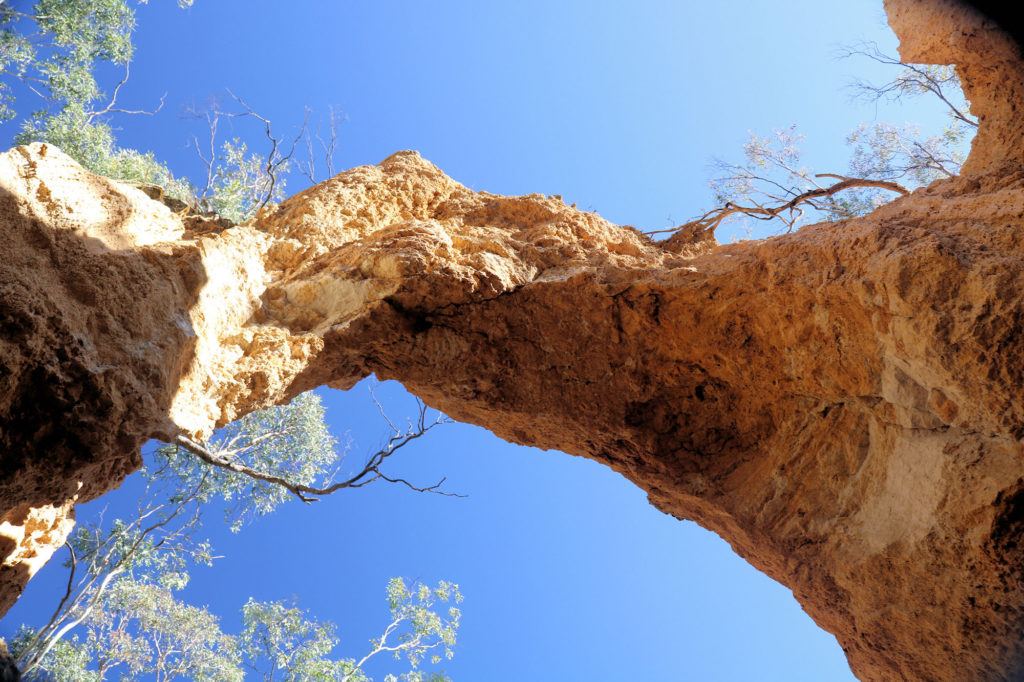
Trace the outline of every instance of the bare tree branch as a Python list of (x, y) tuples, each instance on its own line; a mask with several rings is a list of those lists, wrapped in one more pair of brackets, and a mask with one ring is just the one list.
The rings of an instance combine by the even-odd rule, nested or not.
[(240, 97), (234, 94), (231, 90), (227, 89), (228, 93), (238, 104), (244, 108), (245, 112), (237, 114), (229, 114), (234, 117), (251, 116), (264, 124), (266, 137), (271, 144), (271, 149), (266, 158), (264, 171), (267, 177), (267, 188), (255, 211), (256, 214), (272, 199), (280, 170), (292, 157), (298, 142), (302, 138), (306, 125), (305, 119), (300, 133), (293, 138), (287, 154), (280, 154), (279, 149), (282, 141), (273, 135), (270, 120), (262, 116), (255, 111)]
[(100, 116), (111, 113), (139, 114), (140, 115), (154, 115), (163, 108), (167, 93), (161, 96), (159, 105), (153, 111), (141, 110), (131, 110), (116, 108), (117, 100), (121, 87), (126, 84), (130, 77), (130, 62), (125, 62), (125, 74), (123, 78), (115, 87), (110, 101), (104, 109), (91, 112), (87, 118), (87, 123), (92, 123), (94, 119)]
[[(300, 161), (298, 164), (300, 171), (312, 184), (316, 184), (315, 154), (313, 148), (313, 137), (308, 126), (308, 122), (311, 111), (309, 107), (305, 107), (304, 114), (303, 127), (305, 131), (304, 137), (308, 160), (304, 163)], [(319, 122), (317, 125), (317, 137), (319, 137)]]
[(904, 67), (904, 71), (895, 79), (879, 87), (861, 79), (854, 80), (850, 86), (856, 97), (872, 101), (883, 99), (896, 102), (908, 93), (908, 86), (914, 86), (923, 91), (930, 92), (945, 104), (954, 118), (977, 129), (979, 123), (970, 114), (953, 103), (948, 97), (944, 88), (960, 88), (959, 80), (951, 67), (930, 68), (931, 65), (905, 64), (898, 58), (882, 52), (874, 42), (863, 42), (854, 45), (844, 46), (839, 52), (838, 57), (845, 58), (856, 56), (863, 56), (885, 65)]
[(863, 178), (849, 178), (838, 174), (815, 174), (815, 177), (833, 177), (841, 181), (827, 187), (820, 187), (801, 193), (790, 200), (778, 206), (766, 207), (755, 203), (755, 206), (741, 206), (728, 201), (724, 206), (709, 211), (699, 218), (676, 227), (660, 230), (644, 232), (649, 235), (687, 230), (708, 232), (715, 230), (724, 219), (735, 214), (744, 214), (760, 220), (782, 219), (792, 229), (796, 219), (783, 217), (783, 213), (798, 211), (798, 206), (803, 203), (811, 203), (814, 198), (829, 197), (839, 192), (854, 188), (875, 188), (891, 191), (903, 195), (909, 194), (910, 190), (896, 182)]
[[(243, 99), (227, 88), (228, 95), (241, 107), (242, 111), (231, 111), (223, 107), (217, 99), (209, 100), (207, 106), (200, 110), (193, 105), (184, 110), (187, 116), (205, 121), (209, 130), (209, 138), (203, 145), (208, 151), (204, 153), (196, 135), (191, 136), (197, 154), (206, 168), (206, 184), (196, 198), (206, 210), (218, 210), (217, 199), (221, 180), (239, 180), (242, 197), (243, 214), (231, 218), (237, 222), (248, 220), (274, 199), (284, 181), (283, 176), (287, 171), (300, 141), (308, 136), (309, 112), (308, 108), (297, 134), (292, 138), (281, 138), (274, 134), (271, 121), (255, 110)], [(222, 164), (224, 157), (218, 157), (217, 140), (221, 118), (233, 119), (252, 118), (262, 124), (265, 135), (270, 144), (270, 151), (265, 155), (249, 158), (245, 157), (245, 144), (241, 144), (241, 149), (229, 149), (229, 145), (224, 145), (225, 152), (239, 152), (239, 158), (235, 161), (240, 167), (231, 171), (226, 171)], [(299, 162), (300, 171), (308, 177), (313, 174), (312, 163), (308, 168)], [(249, 176), (247, 165), (253, 162), (253, 176)], [(308, 140), (306, 147), (312, 149), (312, 141)]]
[(312, 183), (316, 183), (316, 158), (317, 154), (314, 150), (314, 139), (318, 142), (322, 152), (327, 170), (327, 178), (331, 177), (335, 174), (334, 163), (337, 148), (338, 134), (337, 126), (338, 116), (335, 108), (331, 105), (328, 109), (329, 135), (327, 141), (320, 135), (320, 125), (319, 120), (312, 132), (306, 125), (311, 111), (307, 107), (303, 125), (305, 129), (304, 137), (308, 161), (297, 163), (303, 175)]
[(336, 151), (338, 135), (337, 126), (337, 113), (333, 106), (328, 107), (330, 137), (327, 143), (318, 135), (317, 139), (321, 142), (327, 167), (328, 177), (333, 177), (335, 173), (334, 164), (334, 159)]
[(438, 425), (452, 422), (448, 418), (441, 416), (431, 423), (425, 422), (426, 408), (421, 402), (417, 423), (404, 432), (400, 432), (391, 424), (394, 433), (384, 447), (371, 455), (364, 466), (358, 473), (344, 481), (323, 487), (318, 487), (297, 483), (279, 475), (268, 473), (248, 466), (240, 460), (220, 451), (214, 451), (182, 435), (176, 436), (175, 443), (208, 464), (246, 476), (250, 478), (283, 487), (304, 502), (311, 503), (322, 497), (346, 488), (359, 488), (377, 480), (403, 484), (416, 492), (428, 492), (447, 496), (460, 497), (466, 496), (439, 490), (446, 478), (433, 485), (423, 487), (417, 486), (402, 478), (387, 476), (379, 469), (383, 462), (401, 448), (424, 435)]
[(209, 133), (208, 145), (209, 149), (209, 157), (204, 156), (196, 135), (192, 134), (193, 145), (199, 158), (206, 167), (206, 182), (198, 197), (203, 198), (209, 195), (213, 183), (214, 169), (214, 164), (216, 157), (216, 138), (219, 121), (218, 106), (214, 103), (212, 107), (200, 112), (193, 103), (185, 108), (183, 114), (189, 118), (202, 119), (207, 122)]

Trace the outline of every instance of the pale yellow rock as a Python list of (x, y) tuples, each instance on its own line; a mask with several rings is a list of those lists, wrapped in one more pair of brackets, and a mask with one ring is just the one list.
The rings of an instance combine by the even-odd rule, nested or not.
[(73, 498), (59, 506), (43, 505), (34, 508), (25, 505), (9, 511), (0, 521), (0, 548), (14, 548), (6, 552), (2, 566), (5, 571), (22, 571), (30, 578), (47, 563), (53, 554), (62, 544), (74, 525)]

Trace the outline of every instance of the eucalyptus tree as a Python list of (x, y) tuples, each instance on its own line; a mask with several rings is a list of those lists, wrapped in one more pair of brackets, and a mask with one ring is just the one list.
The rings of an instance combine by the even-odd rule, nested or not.
[(448, 419), (438, 413), (432, 420), (421, 403), (417, 419), (403, 429), (388, 421), (392, 432), (384, 446), (336, 483), (345, 461), (325, 421), (325, 412), (318, 395), (306, 392), (287, 405), (254, 412), (218, 431), (206, 443), (160, 444), (146, 458), (143, 488), (131, 515), (81, 524), (67, 541), (67, 581), (64, 593), (48, 621), (40, 627), (23, 627), (10, 646), (25, 679), (100, 681), (115, 673), (131, 679), (147, 673), (160, 682), (177, 678), (228, 681), (241, 679), (243, 668), (266, 671), (265, 679), (281, 679), (274, 670), (294, 670), (282, 679), (306, 680), (367, 679), (361, 671), (370, 657), (383, 652), (405, 655), (412, 669), (402, 679), (415, 679), (424, 652), (442, 646), (450, 658), (460, 617), (455, 606), (443, 617), (430, 609), (436, 601), (462, 601), (457, 586), (444, 582), (432, 590), (420, 585), (413, 591), (397, 578), (387, 586), (392, 620), (369, 653), (359, 660), (329, 658), (338, 642), (332, 626), (307, 619), (296, 607), (250, 601), (243, 609), (244, 631), (235, 637), (222, 632), (214, 615), (175, 597), (188, 584), (191, 571), (216, 559), (210, 544), (199, 536), (205, 515), (218, 508), (232, 531), (240, 532), (248, 521), (270, 513), (290, 499), (314, 502), (313, 494), (327, 494), (379, 480), (402, 484), (414, 490), (446, 494), (436, 485), (419, 487), (381, 470), (388, 458)]
[[(237, 224), (251, 219), (261, 207), (284, 196), (285, 178), (295, 163), (310, 181), (315, 181), (314, 139), (321, 146), (328, 170), (333, 170), (333, 157), (337, 148), (337, 116), (331, 110), (328, 140), (320, 135), (318, 125), (311, 130), (308, 110), (296, 135), (286, 137), (274, 132), (270, 121), (248, 106), (244, 100), (229, 91), (233, 109), (214, 99), (205, 107), (189, 107), (188, 113), (207, 127), (202, 136), (192, 135), (192, 145), (206, 172), (198, 184), (175, 174), (151, 153), (118, 146), (110, 120), (116, 115), (153, 115), (164, 106), (164, 98), (150, 107), (123, 104), (122, 87), (130, 80), (136, 5), (146, 4), (146, 0), (37, 0), (26, 12), (0, 1), (0, 123), (20, 118), (20, 98), (30, 98), (35, 108), (21, 122), (13, 143), (45, 142), (57, 146), (91, 172), (137, 185), (160, 188), (161, 193), (183, 202), (194, 212), (213, 214)], [(218, 139), (218, 123), (223, 119), (245, 119), (259, 126), (266, 150), (258, 153), (244, 138)], [(124, 70), (121, 79), (104, 89), (97, 76), (98, 67), (109, 63)], [(308, 159), (293, 158), (303, 138)], [(193, 0), (178, 0), (178, 6), (189, 7)]]
[(439, 682), (450, 679), (441, 672), (422, 670), (425, 659), (433, 666), (453, 657), (461, 613), (458, 605), (463, 600), (458, 585), (442, 581), (434, 588), (418, 583), (410, 585), (400, 578), (392, 578), (387, 585), (387, 596), (390, 618), (381, 635), (371, 640), (370, 649), (359, 658), (331, 658), (327, 655), (339, 643), (333, 623), (322, 623), (310, 618), (292, 603), (280, 601), (267, 603), (250, 600), (242, 609), (244, 628), (238, 639), (243, 664), (258, 680), (290, 682), (336, 681), (343, 682), (369, 682), (365, 669), (371, 659), (379, 656), (405, 660), (409, 670), (398, 674), (388, 674), (384, 682)]
[(938, 179), (956, 176), (966, 157), (965, 147), (979, 124), (970, 114), (953, 66), (903, 64), (870, 42), (843, 49), (840, 57), (862, 57), (900, 69), (895, 78), (879, 86), (859, 79), (849, 86), (854, 100), (899, 102), (904, 99), (923, 96), (935, 98), (944, 107), (948, 116), (946, 125), (936, 133), (925, 135), (918, 124), (862, 123), (846, 139), (853, 152), (846, 173), (816, 172), (804, 164), (800, 144), (803, 138), (794, 124), (763, 137), (751, 132), (743, 148), (743, 161), (738, 163), (716, 160), (714, 166), (718, 174), (710, 183), (716, 207), (681, 226), (653, 232), (711, 232), (728, 219), (743, 218), (780, 223), (787, 232), (810, 221), (833, 221), (861, 216), (898, 196)]
[[(7, 3), (0, 3), (0, 122), (13, 120), (19, 116), (18, 97), (33, 97), (35, 109), (23, 120), (13, 141), (18, 144), (41, 141), (56, 145), (91, 171), (123, 180), (165, 186), (171, 192), (184, 198), (191, 193), (190, 184), (177, 179), (150, 154), (117, 147), (108, 118), (115, 114), (147, 114), (159, 109), (162, 101), (152, 110), (125, 108), (119, 100), (122, 87), (128, 79), (134, 50), (131, 37), (135, 24), (135, 11), (126, 0), (38, 0), (24, 12)], [(95, 71), (105, 62), (124, 68), (124, 76), (107, 96), (101, 88)], [(179, 6), (189, 6), (192, 0), (179, 0)]]
[[(457, 585), (442, 581), (434, 588), (393, 578), (386, 587), (390, 616), (380, 636), (373, 639), (368, 650), (358, 658), (334, 655), (340, 643), (334, 623), (313, 618), (291, 601), (259, 602), (251, 599), (241, 608), (242, 630), (234, 635), (223, 632), (217, 618), (207, 610), (177, 600), (172, 588), (131, 578), (119, 579), (83, 624), (84, 633), (58, 642), (40, 665), (28, 670), (22, 679), (58, 682), (102, 682), (116, 675), (123, 679), (137, 679), (144, 676), (159, 682), (181, 679), (209, 682), (239, 682), (250, 678), (270, 682), (372, 682), (365, 665), (378, 655), (401, 662), (402, 672), (386, 674), (384, 682), (442, 682), (450, 679), (440, 670), (425, 670), (453, 657), (461, 613), (458, 604), (463, 600)], [(15, 653), (34, 633), (26, 628), (11, 645)]]
[[(177, 593), (187, 585), (191, 570), (215, 559), (210, 545), (198, 536), (205, 515), (218, 506), (233, 531), (293, 498), (309, 503), (324, 495), (378, 481), (401, 484), (418, 491), (440, 493), (440, 483), (420, 487), (381, 468), (390, 456), (447, 419), (441, 415), (429, 421), (425, 406), (405, 430), (388, 421), (392, 436), (355, 471), (337, 481), (343, 461), (325, 423), (322, 404), (314, 394), (304, 394), (287, 406), (254, 412), (199, 444), (183, 436), (150, 452), (143, 471), (144, 489), (131, 515), (80, 524), (66, 544), (68, 577), (64, 593), (46, 624), (22, 629), (10, 648), (26, 679), (91, 681), (148, 674), (160, 681), (175, 679), (233, 680), (262, 669), (265, 679), (364, 680), (363, 664), (383, 652), (406, 655), (410, 670), (388, 679), (425, 680), (419, 666), (424, 652), (442, 646), (450, 657), (459, 620), (455, 605), (442, 617), (431, 608), (435, 601), (462, 601), (456, 586), (444, 582), (432, 589), (392, 580), (387, 589), (392, 620), (369, 653), (358, 659), (329, 659), (337, 643), (332, 626), (307, 619), (294, 605), (249, 602), (243, 609), (244, 631), (236, 636), (223, 633), (214, 614), (178, 600)], [(121, 90), (130, 79), (136, 7), (147, 0), (36, 0), (29, 9), (0, 1), (0, 123), (19, 118), (20, 98), (32, 98), (35, 108), (21, 122), (13, 143), (45, 142), (56, 145), (92, 172), (147, 187), (181, 201), (188, 211), (214, 214), (235, 223), (250, 219), (267, 202), (280, 199), (298, 142), (304, 138), (308, 160), (297, 164), (310, 182), (315, 181), (314, 140), (323, 150), (327, 171), (333, 171), (337, 117), (331, 112), (328, 139), (310, 127), (308, 110), (298, 134), (286, 140), (273, 132), (271, 123), (231, 92), (232, 108), (217, 101), (188, 111), (207, 126), (202, 142), (194, 135), (191, 141), (206, 173), (198, 184), (176, 176), (150, 153), (119, 147), (109, 120), (116, 115), (154, 115), (164, 101), (149, 109), (124, 105)], [(243, 118), (259, 125), (268, 151), (255, 153), (244, 139), (218, 140), (218, 125), (225, 118)], [(121, 66), (124, 76), (104, 90), (96, 71), (103, 63)], [(284, 617), (285, 629), (269, 619)], [(177, 0), (180, 7), (191, 6), (193, 0)]]

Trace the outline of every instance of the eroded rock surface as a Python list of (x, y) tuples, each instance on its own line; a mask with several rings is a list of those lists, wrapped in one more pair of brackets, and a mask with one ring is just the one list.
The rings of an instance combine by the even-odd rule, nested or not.
[(347, 388), (370, 373), (400, 381), (433, 406), (518, 443), (557, 449), (602, 461), (645, 488), (656, 507), (716, 531), (752, 564), (789, 587), (816, 622), (837, 636), (861, 680), (996, 680), (1024, 674), (1024, 450), (1024, 297), (1024, 169), (1020, 54), (987, 21), (954, 3), (901, 0), (887, 6), (906, 60), (957, 63), (982, 124), (964, 175), (917, 191), (862, 219), (807, 227), (794, 234), (725, 246), (708, 242), (663, 244), (542, 195), (506, 197), (468, 190), (413, 152), (399, 152), (377, 166), (354, 169), (293, 197), (247, 226), (207, 225), (202, 231), (142, 192), (86, 173), (51, 146), (19, 148), (0, 156), (0, 223), (6, 248), (0, 274), (0, 614), (71, 528), (70, 506), (109, 490), (138, 465), (138, 447), (147, 439), (197, 434), (321, 384)]

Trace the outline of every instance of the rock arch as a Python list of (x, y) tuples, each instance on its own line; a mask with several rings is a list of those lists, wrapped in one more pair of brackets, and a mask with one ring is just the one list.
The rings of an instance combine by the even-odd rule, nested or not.
[(232, 226), (179, 216), (135, 189), (86, 173), (56, 149), (42, 145), (17, 148), (0, 157), (0, 223), (6, 247), (0, 274), (0, 613), (72, 528), (72, 506), (118, 485), (139, 463), (138, 448), (146, 439), (194, 435), (320, 384), (346, 388), (370, 373), (400, 381), (436, 408), (518, 443), (554, 448), (602, 461), (646, 489), (653, 505), (720, 533), (747, 561), (789, 587), (817, 623), (837, 636), (860, 679), (995, 680), (1024, 673), (1024, 543), (1024, 399), (1024, 159), (1024, 65), (1017, 45), (981, 15), (952, 1), (889, 0), (887, 10), (905, 60), (957, 64), (981, 128), (962, 176), (925, 187), (861, 219), (811, 226), (789, 235), (725, 246), (704, 242), (679, 251), (544, 195), (506, 197), (468, 190), (413, 152), (401, 152), (372, 167), (354, 168), (291, 198), (246, 226)]

